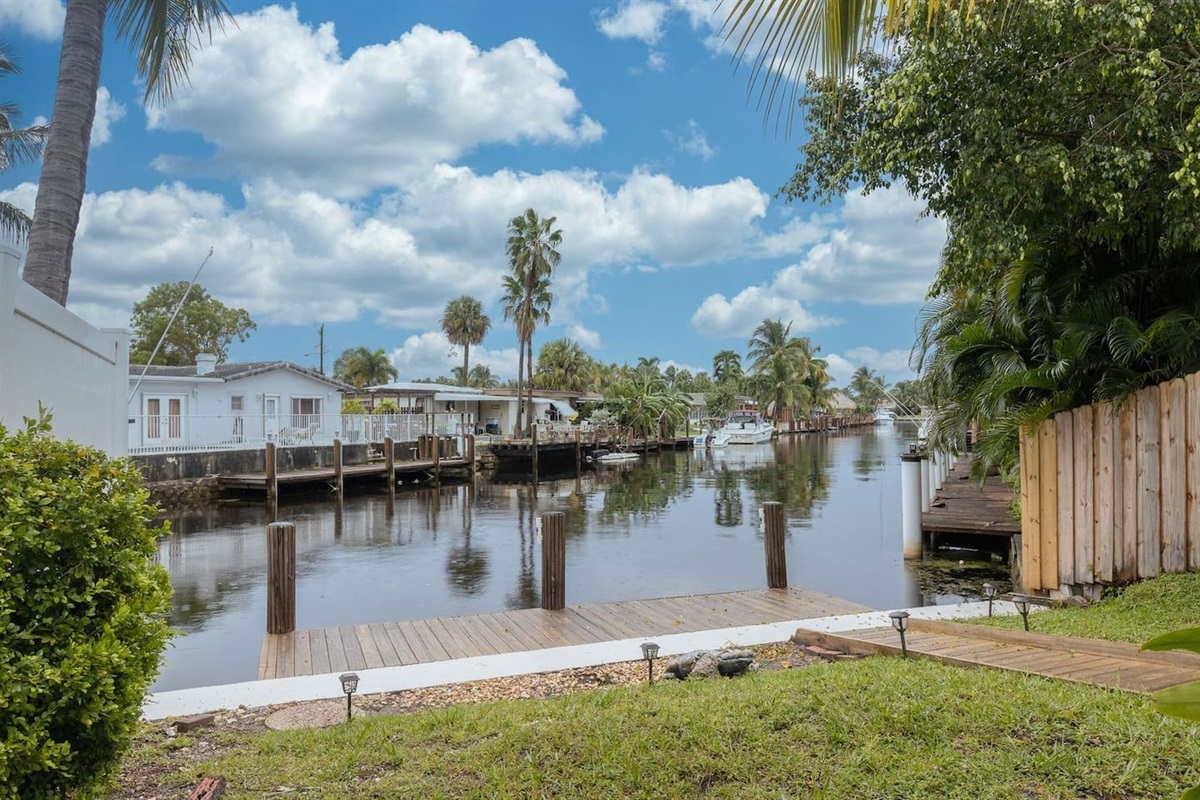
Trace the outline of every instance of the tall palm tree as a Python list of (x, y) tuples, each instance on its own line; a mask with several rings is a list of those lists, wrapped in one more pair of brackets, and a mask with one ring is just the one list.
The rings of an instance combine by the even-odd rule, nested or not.
[(373, 351), (365, 347), (361, 346), (344, 352), (336, 361), (334, 367), (334, 377), (357, 388), (384, 384), (398, 377), (399, 373), (382, 347)]
[(537, 356), (536, 375), (538, 386), (545, 389), (582, 392), (588, 388), (592, 380), (593, 368), (592, 360), (575, 341), (568, 338), (561, 338), (544, 343)]
[(463, 295), (448, 302), (441, 319), (441, 326), (450, 342), (463, 347), (462, 385), (466, 387), (469, 374), (469, 351), (471, 346), (481, 344), (491, 325), (490, 319), (484, 312), (480, 301), (467, 295)]
[(185, 79), (192, 48), (230, 15), (224, 0), (69, 0), (66, 10), (57, 84), (30, 233), (23, 279), (61, 305), (65, 305), (68, 294), (74, 241), (85, 188), (90, 134), (95, 113), (107, 12), (114, 12), (119, 37), (126, 40), (136, 52), (138, 72), (145, 81), (145, 101), (169, 99), (176, 84)]
[[(505, 278), (506, 319), (511, 316), (507, 312), (507, 299), (515, 288), (506, 281), (510, 277), (523, 288), (519, 314), (514, 307), (512, 315), (526, 355), (523, 359), (528, 378), (528, 403), (526, 409), (526, 420), (531, 423), (533, 416), (532, 384), (533, 380), (533, 333), (538, 323), (548, 324), (550, 320), (549, 308), (553, 300), (549, 290), (553, 270), (562, 260), (558, 249), (562, 241), (562, 231), (554, 228), (556, 216), (541, 218), (533, 208), (528, 208), (524, 213), (511, 219), (509, 223), (506, 251), (509, 258), (512, 275)], [(520, 414), (518, 410), (518, 429), (520, 429)]]
[(731, 380), (740, 380), (743, 375), (741, 356), (734, 350), (726, 349), (718, 352), (713, 359), (713, 379), (718, 382), (723, 382)]
[(790, 407), (799, 394), (802, 399), (806, 388), (803, 382), (808, 373), (808, 349), (803, 341), (790, 335), (791, 321), (785, 326), (782, 321), (765, 319), (755, 330), (749, 342), (748, 356), (751, 360), (752, 379), (757, 394), (763, 399), (769, 398), (773, 404), (772, 417), (778, 420), (784, 407)]
[[(0, 174), (11, 166), (35, 160), (40, 154), (47, 131), (46, 126), (17, 127), (21, 114), (15, 103), (0, 101)], [(0, 235), (20, 245), (28, 234), (30, 220), (23, 210), (8, 202), (0, 201)], [(3, 48), (0, 42), (0, 76), (15, 74), (20, 71), (18, 64)]]
[(484, 364), (477, 364), (471, 367), (468, 384), (480, 388), (496, 388), (499, 384), (499, 379), (493, 374), (488, 365)]
[(880, 378), (871, 370), (865, 366), (861, 366), (854, 372), (848, 387), (855, 400), (857, 408), (860, 413), (867, 413), (873, 411), (885, 395), (883, 384)]

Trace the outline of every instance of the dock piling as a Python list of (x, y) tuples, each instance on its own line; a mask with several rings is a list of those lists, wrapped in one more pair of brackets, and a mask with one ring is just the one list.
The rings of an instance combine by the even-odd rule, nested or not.
[(334, 475), (335, 486), (339, 496), (343, 493), (344, 485), (343, 467), (342, 446), (342, 441), (338, 438), (333, 439), (332, 452)]
[(267, 601), (267, 634), (285, 634), (295, 631), (295, 527), (293, 523), (272, 523), (268, 525), (267, 538), (268, 555), (267, 576), (268, 592)]
[(565, 606), (565, 538), (566, 516), (561, 512), (551, 512), (541, 515), (542, 550), (542, 608), (548, 610), (562, 610)]
[(395, 477), (395, 459), (394, 440), (390, 437), (385, 437), (384, 442), (384, 454), (386, 478), (388, 483), (389, 490), (389, 494), (394, 494), (396, 482)]
[(928, 451), (922, 451), (920, 455), (920, 487), (921, 499), (920, 508), (921, 512), (927, 512), (931, 509), (932, 493), (932, 470)]
[(921, 476), (923, 459), (919, 452), (901, 453), (902, 530), (903, 534), (903, 558), (908, 559), (919, 559), (922, 555), (922, 504), (927, 499), (922, 489)]
[(276, 447), (274, 442), (268, 441), (265, 445), (264, 461), (265, 467), (267, 500), (269, 505), (276, 503), (278, 496), (277, 466), (276, 457)]
[(764, 546), (765, 550), (767, 581), (768, 589), (782, 589), (788, 587), (785, 550), (784, 546), (785, 528), (782, 503), (775, 501), (768, 501), (763, 504)]

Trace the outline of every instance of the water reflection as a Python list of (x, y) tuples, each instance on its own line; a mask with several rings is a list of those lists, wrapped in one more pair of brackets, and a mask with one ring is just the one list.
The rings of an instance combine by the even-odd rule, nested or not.
[[(466, 484), (401, 488), (393, 494), (283, 500), (277, 518), (297, 525), (297, 624), (304, 628), (528, 608), (540, 603), (540, 541), (535, 533), (538, 516), (551, 510), (566, 513), (568, 604), (762, 587), (765, 577), (757, 510), (770, 499), (783, 503), (788, 527), (787, 554), (790, 582), (880, 608), (921, 603), (921, 587), (903, 569), (899, 521), (899, 434), (891, 429), (848, 434), (789, 437), (767, 445), (653, 455), (627, 468), (587, 471), (540, 482), (501, 483), (481, 476)], [(176, 591), (170, 621), (181, 632), (157, 688), (164, 689), (253, 679), (265, 625), (266, 505), (239, 501), (172, 518), (175, 535), (160, 542), (159, 558), (169, 571)]]

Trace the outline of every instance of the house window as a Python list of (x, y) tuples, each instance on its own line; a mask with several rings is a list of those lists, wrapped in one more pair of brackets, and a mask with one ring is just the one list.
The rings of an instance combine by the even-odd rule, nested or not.
[(238, 414), (244, 412), (245, 404), (245, 399), (243, 395), (233, 395), (230, 399), (230, 408), (233, 413)]
[(294, 397), (291, 401), (292, 427), (307, 428), (312, 424), (319, 424), (322, 411), (322, 398), (312, 398)]
[(233, 428), (232, 433), (235, 442), (241, 442), (244, 438), (244, 420), (243, 416), (245, 408), (245, 399), (244, 395), (232, 395), (230, 398), (230, 409), (233, 416)]

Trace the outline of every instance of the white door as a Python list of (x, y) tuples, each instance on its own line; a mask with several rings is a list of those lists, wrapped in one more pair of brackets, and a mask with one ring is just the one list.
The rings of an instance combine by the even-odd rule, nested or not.
[(146, 396), (143, 401), (143, 409), (144, 441), (148, 444), (156, 444), (179, 443), (183, 441), (183, 410), (184, 398), (180, 396)]
[(263, 412), (264, 438), (272, 441), (277, 437), (279, 430), (279, 417), (280, 395), (264, 395), (263, 400)]

